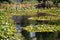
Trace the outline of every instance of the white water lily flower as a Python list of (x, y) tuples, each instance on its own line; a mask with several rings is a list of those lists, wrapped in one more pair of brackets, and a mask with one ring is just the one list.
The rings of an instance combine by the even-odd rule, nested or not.
[(6, 22), (6, 26), (8, 23), (9, 22)]

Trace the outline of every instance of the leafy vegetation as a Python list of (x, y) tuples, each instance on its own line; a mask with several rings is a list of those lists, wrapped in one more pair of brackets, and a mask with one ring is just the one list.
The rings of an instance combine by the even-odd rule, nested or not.
[(13, 0), (0, 0), (0, 3), (8, 3), (6, 2), (10, 3), (13, 3)]
[(55, 32), (60, 31), (60, 27), (55, 25), (43, 24), (40, 24), (32, 26), (31, 25), (26, 27), (25, 30), (28, 30), (30, 32)]
[[(24, 9), (24, 10), (22, 10), (20, 9), (16, 11), (16, 9), (13, 9), (12, 10), (10, 8), (7, 8), (7, 10), (4, 10), (6, 13), (8, 13), (10, 16), (12, 15), (13, 16), (13, 15), (18, 15), (19, 16), (20, 15), (20, 16), (23, 16), (24, 15), (24, 16), (31, 16), (30, 18), (28, 18), (28, 20), (33, 20), (34, 21), (35, 20), (35, 21), (38, 20), (39, 21), (40, 20), (44, 21), (44, 20), (50, 20), (47, 22), (46, 22), (51, 24), (50, 22), (52, 21), (52, 24), (55, 23), (55, 25), (49, 25), (48, 23), (47, 25), (46, 24), (41, 24), (45, 26), (46, 25), (46, 27), (48, 29), (47, 27), (47, 25), (49, 26), (53, 26), (58, 28), (58, 26), (57, 25), (59, 25), (59, 23), (58, 23), (59, 21), (58, 20), (60, 19), (60, 12), (59, 12), (60, 8), (58, 9), (57, 8), (53, 8), (53, 9), (45, 9), (45, 10), (44, 9), (32, 9), (31, 11), (30, 9)], [(50, 14), (53, 15), (53, 14), (57, 16), (49, 16), (47, 15), (47, 16), (40, 16), (40, 17), (35, 16), (37, 15), (37, 12), (44, 12), (44, 13), (49, 13)], [(34, 32), (32, 31), (34, 29), (35, 30), (37, 31), (36, 29), (34, 29), (34, 27), (32, 26), (33, 29), (31, 30), (31, 29), (29, 29), (30, 28), (30, 24), (29, 27), (26, 27), (26, 30), (29, 31), (31, 30), (31, 31)], [(53, 30), (59, 30), (59, 29), (53, 29)], [(42, 26), (39, 23), (38, 25)], [(35, 24), (35, 22), (31, 22)], [(41, 29), (44, 29), (45, 27)], [(25, 12), (23, 13), (23, 12)], [(17, 13), (19, 13), (17, 14)], [(49, 29), (49, 30), (51, 30)], [(56, 9), (56, 10), (55, 9)], [(19, 10), (20, 10), (20, 11)], [(18, 12), (17, 12), (18, 11)], [(37, 28), (38, 28), (38, 27)], [(28, 30), (29, 29), (29, 30)], [(47, 31), (48, 31), (48, 30)]]
[[(29, 36), (29, 32), (36, 32), (37, 34), (36, 35), (38, 35), (37, 37), (37, 40), (55, 40), (55, 39), (58, 36), (58, 32), (60, 32), (60, 8), (57, 8), (57, 7), (51, 7), (51, 9), (47, 9), (46, 7), (44, 10), (43, 8), (38, 9), (34, 6), (39, 3), (38, 2), (33, 0), (32, 2), (29, 1), (27, 2), (26, 1), (19, 5), (19, 4), (16, 5), (16, 4), (2, 4), (0, 7), (1, 10), (0, 10), (0, 18), (1, 20), (0, 20), (0, 39), (7, 40), (7, 39), (12, 40), (13, 39), (13, 40), (19, 40), (20, 39), (20, 40), (31, 40)], [(15, 28), (14, 21), (11, 19), (12, 16), (16, 15), (16, 16), (24, 16), (25, 18), (24, 18), (24, 24), (22, 24), (24, 27), (23, 28), (24, 31), (23, 31), (23, 35), (20, 33), (17, 32), (16, 27)], [(40, 35), (40, 33), (44, 33), (44, 32), (47, 32), (47, 35), (46, 36), (48, 36), (49, 35), (49, 37), (47, 38), (47, 37), (43, 37), (43, 35)], [(49, 14), (54, 16), (48, 16), (48, 15), (44, 15), (44, 14)], [(41, 13), (42, 14), (42, 16), (37, 13)], [(49, 32), (52, 32), (52, 34), (50, 35)], [(38, 31), (39, 33), (37, 33)], [(27, 5), (25, 6), (25, 5)], [(26, 35), (28, 35), (26, 36)], [(25, 36), (23, 37), (23, 36)], [(28, 3), (28, 4), (27, 3)], [(31, 3), (32, 3), (32, 4)], [(43, 14), (44, 13), (44, 14)], [(38, 34), (39, 34), (39, 35)], [(54, 34), (54, 35), (53, 35)], [(27, 37), (28, 37), (28, 38)], [(27, 38), (27, 39), (26, 39)]]
[(3, 11), (0, 11), (0, 39), (3, 40), (16, 40), (21, 39), (22, 40), (24, 39), (20, 37), (22, 37), (20, 33), (19, 34), (15, 32), (17, 32), (17, 31), (13, 21), (11, 20), (9, 14)]

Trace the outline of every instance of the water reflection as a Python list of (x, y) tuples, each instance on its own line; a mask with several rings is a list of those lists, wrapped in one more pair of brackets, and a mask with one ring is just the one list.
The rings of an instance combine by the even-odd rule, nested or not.
[[(22, 26), (20, 25), (16, 25), (16, 30), (17, 28), (18, 32), (20, 31), (21, 32), (22, 30)], [(35, 37), (35, 32), (30, 32), (30, 36), (31, 38)]]
[(16, 25), (17, 32), (21, 32), (22, 30), (22, 29), (21, 25)]
[(35, 37), (35, 32), (30, 32), (30, 36), (31, 38)]

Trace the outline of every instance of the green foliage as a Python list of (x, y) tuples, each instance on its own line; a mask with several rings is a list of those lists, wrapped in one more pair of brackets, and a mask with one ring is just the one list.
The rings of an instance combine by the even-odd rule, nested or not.
[(30, 3), (37, 3), (37, 0), (23, 0), (22, 4), (23, 2), (24, 4), (27, 3), (27, 4)]
[(50, 0), (53, 1), (54, 3), (58, 2), (56, 3), (60, 3), (60, 0)]
[(1, 3), (8, 2), (9, 3), (13, 3), (13, 0), (0, 0)]
[[(24, 21), (25, 24), (24, 25), (25, 25), (24, 30), (27, 30), (28, 32), (57, 32), (60, 31), (60, 21), (59, 20), (60, 20), (60, 11), (59, 12), (60, 8), (51, 8), (51, 9), (36, 9), (36, 8), (32, 8), (30, 7), (28, 8), (26, 7), (26, 8), (20, 8), (20, 7), (18, 9), (15, 8), (14, 9), (12, 9), (9, 7), (7, 8), (5, 5), (6, 9), (1, 12), (1, 17), (3, 17), (3, 19), (1, 20), (1, 24), (0, 25), (2, 25), (1, 28), (4, 27), (3, 24), (5, 24), (5, 20), (8, 21), (8, 24), (7, 25), (8, 25), (8, 28), (6, 28), (10, 30), (10, 32), (6, 32), (6, 34), (8, 33), (10, 33), (9, 35), (9, 38), (13, 37), (11, 35), (14, 34), (15, 36), (13, 36), (15, 39), (18, 40), (18, 39), (24, 40), (24, 38), (23, 39), (21, 35), (19, 36), (19, 33), (15, 34), (16, 31), (12, 32), (13, 30), (12, 28), (14, 28), (14, 24), (13, 24), (13, 21), (10, 19), (11, 16), (13, 16), (13, 15), (18, 15), (18, 16), (30, 16), (31, 17)], [(52, 15), (54, 14), (54, 15), (57, 15), (57, 16), (54, 16), (52, 17), (52, 16), (40, 16), (40, 17), (35, 16), (37, 15), (38, 12), (42, 12), (42, 13), (48, 13), (48, 14), (52, 14)], [(55, 37), (57, 37), (55, 35), (58, 35), (54, 33), (54, 35), (53, 34), (51, 36), (49, 36), (49, 38), (46, 38), (46, 40), (50, 40), (50, 39), (53, 39), (53, 36), (55, 40)], [(40, 23), (35, 20), (38, 20), (39, 22), (41, 19), (42, 21), (47, 20), (48, 22), (42, 22), (42, 23), (41, 22)], [(26, 38), (29, 37), (29, 33), (24, 33), (25, 36)], [(39, 40), (41, 39), (42, 40), (45, 39), (45, 38), (42, 37), (42, 35), (41, 36), (39, 36)], [(26, 25), (28, 21), (27, 20), (29, 20), (30, 23), (29, 25)], [(5, 31), (4, 32), (0, 32), (5, 34)], [(5, 16), (3, 16), (3, 13)], [(10, 27), (13, 27), (10, 29)], [(10, 32), (12, 32), (12, 34)], [(6, 35), (4, 35), (5, 37)], [(16, 36), (17, 38), (15, 38)], [(29, 38), (27, 40), (29, 40)], [(6, 14), (6, 13), (8, 13)], [(7, 19), (7, 18), (9, 18)], [(4, 29), (4, 30), (6, 30)], [(7, 26), (6, 26), (7, 27)], [(8, 30), (7, 30), (8, 31)], [(11, 35), (10, 34), (11, 34)], [(8, 36), (8, 35), (7, 35)], [(27, 36), (26, 36), (27, 35)], [(2, 36), (3, 37), (3, 36)], [(18, 37), (19, 36), (19, 37)], [(3, 39), (3, 38), (2, 39)], [(22, 39), (21, 38), (22, 38)]]
[[(20, 40), (24, 40), (22, 39), (23, 37), (21, 36), (21, 34), (16, 33), (17, 31), (14, 24), (13, 24), (13, 21), (11, 20), (9, 15), (8, 16), (6, 12), (3, 11), (0, 11), (0, 38), (1, 40), (17, 40), (20, 39)], [(22, 38), (21, 38), (22, 37)]]
[[(32, 10), (31, 9), (24, 9), (22, 10), (20, 9), (16, 11), (16, 10), (12, 9), (12, 10), (9, 10), (9, 9), (5, 10), (6, 12), (11, 13), (12, 15), (18, 15), (19, 16), (19, 15), (21, 16), (24, 15), (24, 16), (32, 16), (30, 18), (28, 18), (28, 20), (31, 20), (30, 22), (30, 24), (36, 24), (37, 22), (35, 22), (37, 20), (39, 21), (40, 20), (44, 21), (44, 20), (47, 20), (48, 21), (47, 24), (44, 24), (44, 22), (43, 22), (43, 24), (42, 24), (44, 27), (42, 27), (42, 30), (39, 29), (39, 33), (41, 31), (41, 32), (50, 32), (50, 31), (52, 32), (54, 32), (54, 31), (60, 31), (59, 29), (60, 29), (60, 28), (58, 28), (60, 23), (59, 19), (60, 19), (60, 11), (59, 10), (60, 10), (60, 8), (59, 9), (58, 8), (45, 9), (45, 10), (44, 9), (32, 9)], [(38, 23), (38, 25), (36, 25), (34, 27), (29, 25), (26, 25), (27, 21), (24, 22), (25, 24), (24, 25), (26, 25), (27, 27), (25, 27), (27, 31), (30, 31), (31, 32), (31, 31), (33, 32), (32, 30), (34, 29), (35, 31), (34, 32), (38, 32), (38, 31), (37, 31), (38, 29), (36, 30), (35, 28), (40, 28), (41, 27), (41, 24)], [(40, 16), (40, 17), (35, 16), (37, 15), (37, 12), (47, 13), (47, 14), (56, 15), (56, 16)], [(53, 25), (53, 28), (52, 31), (51, 30), (50, 28), (52, 28)], [(44, 30), (46, 28), (46, 31)], [(32, 27), (32, 29), (30, 29)], [(52, 25), (49, 25), (52, 24)], [(17, 14), (17, 13), (19, 13)], [(33, 22), (32, 21), (33, 20)], [(40, 26), (38, 27), (38, 26)], [(49, 26), (47, 27), (47, 26)], [(19, 11), (20, 10), (20, 11)], [(59, 23), (58, 22), (59, 22)], [(54, 25), (53, 24), (54, 24)], [(51, 26), (51, 27), (50, 26)], [(49, 27), (50, 27), (50, 28)], [(29, 29), (29, 30), (28, 30)], [(48, 31), (49, 30), (49, 31)]]
[(40, 24), (32, 26), (30, 25), (25, 28), (24, 29), (30, 32), (55, 32), (60, 31), (60, 27), (55, 25), (43, 24)]

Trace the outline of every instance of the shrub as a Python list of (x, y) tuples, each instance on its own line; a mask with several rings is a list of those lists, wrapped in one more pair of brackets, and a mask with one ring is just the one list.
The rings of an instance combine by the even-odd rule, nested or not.
[(22, 33), (17, 33), (17, 31), (14, 24), (13, 25), (13, 21), (10, 19), (10, 15), (6, 15), (8, 14), (3, 11), (0, 11), (0, 39), (3, 40), (20, 40), (18, 39), (23, 40), (24, 40), (24, 39), (21, 34)]

